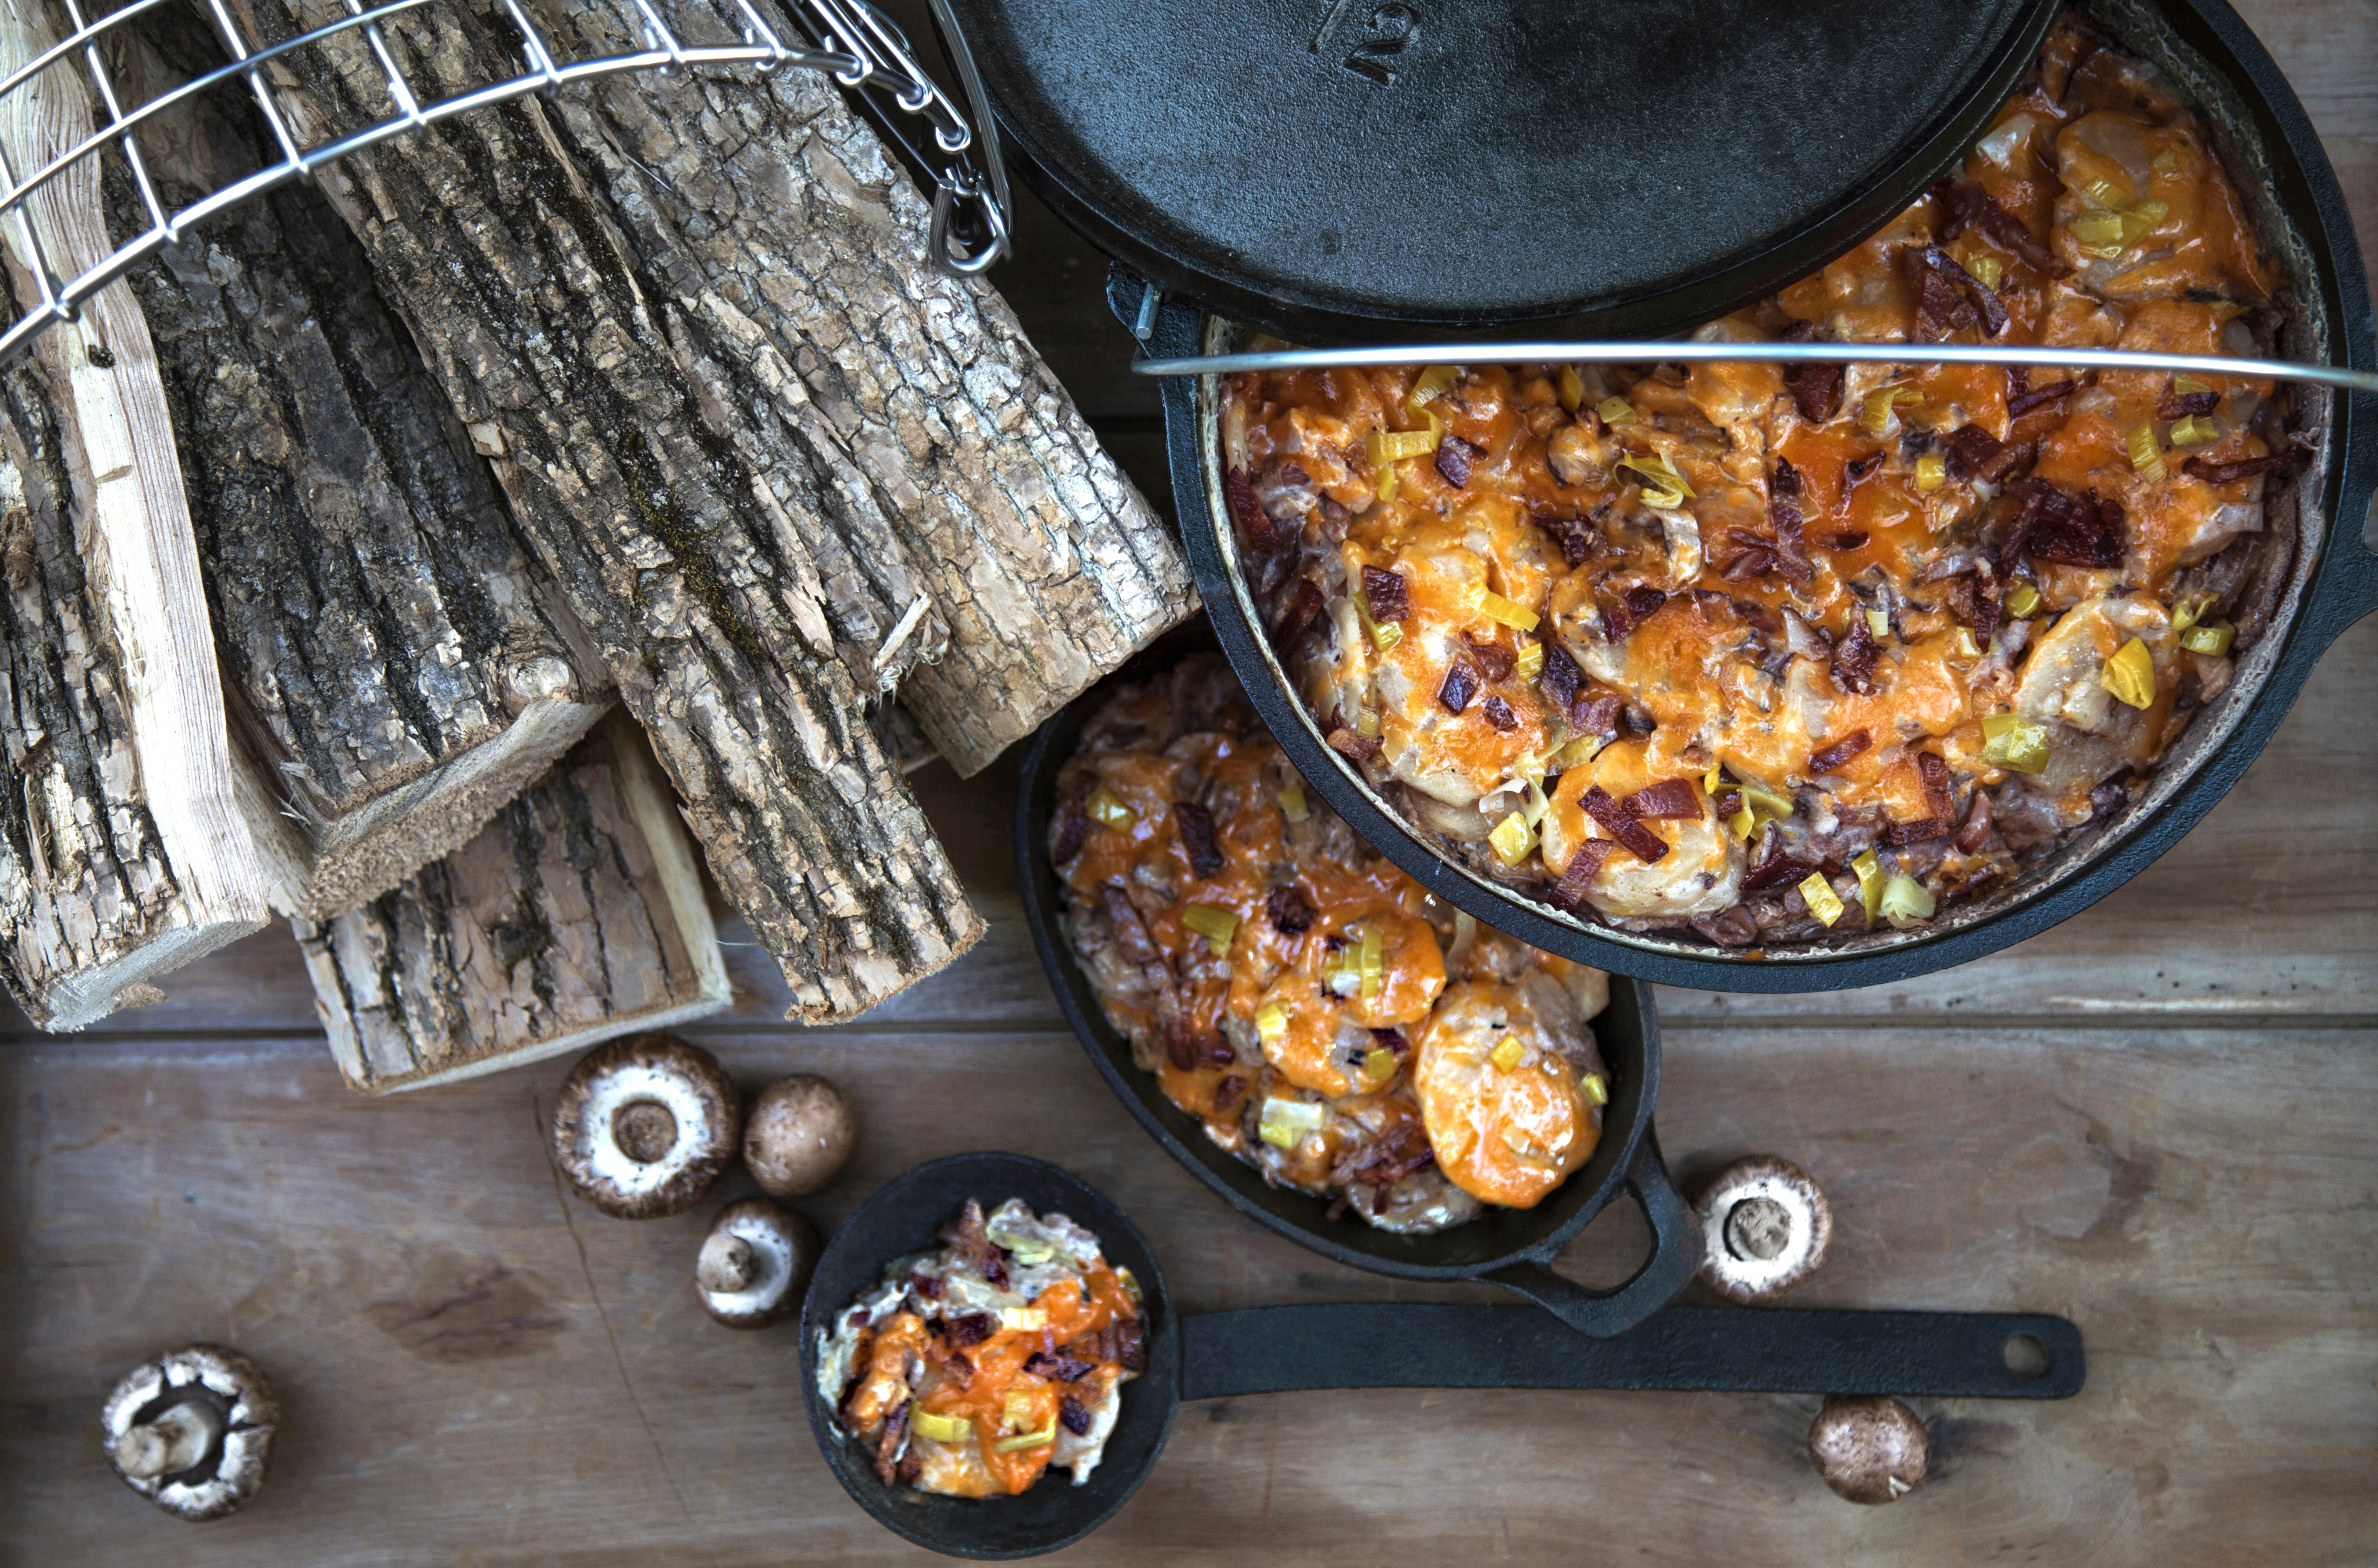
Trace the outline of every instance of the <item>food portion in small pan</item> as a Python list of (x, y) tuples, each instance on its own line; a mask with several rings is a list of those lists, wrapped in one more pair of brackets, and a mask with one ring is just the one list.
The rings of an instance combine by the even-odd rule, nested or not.
[(1610, 1085), (1589, 1021), (1608, 1000), (1603, 974), (1528, 948), (1452, 910), (1365, 844), (1304, 785), (1262, 727), (1221, 656), (1206, 652), (1116, 691), (1086, 723), (1059, 778), (1047, 849), (1061, 883), (1070, 943), (1107, 1016), (1172, 1104), (1200, 1120), (1208, 1137), (1275, 1184), (1333, 1198), (1380, 1229), (1433, 1232), (1477, 1216), (1483, 1204), (1531, 1208), (1587, 1161), (1597, 1144)]
[[(1477, 875), (1609, 925), (1777, 952), (1880, 927), (1916, 929), (2118, 813), (2274, 618), (2296, 546), (2292, 475), (2307, 462), (2287, 391), (2257, 377), (2008, 371), (1981, 365), (1532, 365), (1240, 374), (1222, 383), (1219, 439), (1242, 564), (1286, 667), (1327, 738), (1423, 837)], [(1959, 173), (1825, 270), (1700, 331), (1701, 341), (1823, 339), (2095, 346), (2219, 354), (2268, 353), (2288, 300), (2197, 114), (2144, 62), (2069, 18)]]
[(1078, 1486), (1095, 1471), (1120, 1411), (1121, 1387), (1146, 1368), (1141, 1298), (1129, 1271), (1108, 1266), (1096, 1237), (1060, 1213), (1036, 1216), (1023, 1201), (1010, 1198), (988, 1215), (970, 1198), (935, 1251), (891, 1262), (878, 1287), (855, 1300), (818, 1334), (817, 1389), (842, 1436), (871, 1453), (879, 1479), (943, 1495), (974, 1498), (1019, 1495), (1052, 1466), (1068, 1470)]

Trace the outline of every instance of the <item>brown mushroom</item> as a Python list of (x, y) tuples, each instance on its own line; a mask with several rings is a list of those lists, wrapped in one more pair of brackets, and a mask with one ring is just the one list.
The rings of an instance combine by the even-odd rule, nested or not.
[(1886, 1395), (1834, 1396), (1826, 1401), (1809, 1432), (1809, 1451), (1824, 1481), (1839, 1495), (1857, 1504), (1882, 1504), (1894, 1502), (1921, 1485), (1926, 1474), (1929, 1442), (1924, 1424), (1905, 1404)]
[(1830, 1207), (1820, 1189), (1799, 1167), (1773, 1155), (1743, 1158), (1725, 1168), (1705, 1187), (1696, 1205), (1706, 1243), (1698, 1275), (1710, 1288), (1736, 1302), (1751, 1304), (1769, 1300), (1816, 1272), (1825, 1260), (1832, 1232)]
[(277, 1403), (261, 1371), (245, 1356), (224, 1347), (202, 1344), (186, 1347), (151, 1359), (126, 1374), (108, 1394), (100, 1416), (110, 1462), (126, 1484), (177, 1518), (195, 1522), (228, 1515), (255, 1496), (262, 1484), (279, 1415)]
[(645, 1034), (602, 1045), (581, 1059), (562, 1085), (553, 1128), (553, 1155), (580, 1197), (607, 1215), (638, 1219), (679, 1214), (699, 1203), (734, 1155), (741, 1131), (740, 1100), (734, 1087), (711, 1053), (668, 1035)]
[(796, 1074), (767, 1085), (753, 1101), (745, 1123), (743, 1157), (752, 1178), (764, 1191), (781, 1199), (815, 1193), (830, 1183), (847, 1159), (855, 1140), (855, 1121), (848, 1102), (835, 1086), (823, 1078)]
[(732, 1328), (757, 1329), (774, 1323), (799, 1305), (808, 1275), (819, 1253), (819, 1239), (807, 1219), (761, 1196), (727, 1203), (715, 1217), (696, 1260), (696, 1287), (704, 1309), (721, 1323)]

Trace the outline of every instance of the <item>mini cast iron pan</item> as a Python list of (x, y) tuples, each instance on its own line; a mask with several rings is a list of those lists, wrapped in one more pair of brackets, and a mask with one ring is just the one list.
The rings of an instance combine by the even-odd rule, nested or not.
[[(1154, 1077), (1135, 1065), (1129, 1042), (1109, 1023), (1063, 931), (1062, 892), (1046, 848), (1058, 777), (1083, 724), (1117, 686), (1150, 675), (1213, 644), (1200, 625), (1165, 637), (1045, 724), (1027, 753), (1018, 791), (1015, 833), (1019, 884), (1032, 933), (1058, 999), (1094, 1065), (1150, 1135), (1226, 1202), (1279, 1234), (1345, 1264), (1407, 1278), (1491, 1282), (1543, 1306), (1580, 1333), (1603, 1337), (1626, 1332), (1674, 1298), (1698, 1266), (1700, 1240), (1695, 1217), (1670, 1181), (1651, 1129), (1660, 1074), (1657, 1023), (1649, 985), (1613, 975), (1610, 1006), (1591, 1023), (1612, 1082), (1596, 1154), (1550, 1197), (1531, 1210), (1489, 1208), (1480, 1218), (1431, 1236), (1399, 1236), (1373, 1228), (1356, 1216), (1328, 1219), (1325, 1202), (1307, 1193), (1268, 1186), (1258, 1173), (1213, 1145), (1198, 1122), (1167, 1101)], [(1553, 1272), (1551, 1260), (1623, 1189), (1639, 1204), (1654, 1234), (1651, 1253), (1634, 1277), (1611, 1291), (1591, 1291)]]
[[(1603, 1389), (2054, 1399), (2078, 1394), (2086, 1371), (2080, 1332), (2070, 1321), (2050, 1315), (1672, 1307), (1618, 1339), (1583, 1338), (1540, 1313), (1510, 1307), (1387, 1303), (1303, 1305), (1180, 1315), (1147, 1243), (1118, 1208), (1065, 1170), (1026, 1156), (984, 1152), (919, 1166), (878, 1191), (842, 1227), (816, 1268), (800, 1325), (804, 1394), (812, 1430), (835, 1474), (862, 1510), (907, 1540), (955, 1557), (1011, 1560), (1055, 1550), (1082, 1539), (1113, 1515), (1154, 1469), (1182, 1401), (1321, 1389), (1386, 1387)], [(1109, 1263), (1131, 1267), (1146, 1296), (1147, 1371), (1122, 1390), (1122, 1411), (1101, 1463), (1083, 1487), (1052, 1474), (1020, 1496), (976, 1501), (937, 1497), (880, 1483), (865, 1451), (833, 1430), (831, 1402), (816, 1389), (820, 1333), (895, 1260), (927, 1249), (970, 1196), (989, 1208), (1010, 1197), (1067, 1215), (1097, 1234)], [(2029, 1377), (2009, 1369), (2010, 1347), (2028, 1338), (2031, 1351)]]
[[(1664, 984), (1732, 991), (1790, 992), (1840, 989), (1903, 980), (1996, 952), (2047, 929), (2102, 899), (2171, 847), (2222, 798), (2263, 748), (2330, 642), (2378, 604), (2378, 398), (2300, 388), (2306, 433), (2320, 439), (2324, 461), (2301, 481), (2299, 557), (2271, 631), (2241, 659), (2231, 688), (2196, 718), (2138, 800), (2104, 828), (2051, 854), (2012, 883), (1948, 911), (1920, 931), (1864, 933), (1808, 951), (1724, 950), (1666, 933), (1631, 934), (1573, 917), (1459, 870), (1405, 826), (1333, 750), (1279, 671), (1231, 557), (1208, 378), (1171, 377), (1163, 386), (1168, 456), (1186, 552), (1218, 637), (1258, 712), (1293, 764), (1362, 836), (1437, 895), (1514, 937), (1576, 961)], [(2224, 0), (2100, 0), (2083, 7), (2198, 103), (2229, 153), (2232, 172), (2296, 296), (2298, 318), (2281, 339), (2286, 356), (2378, 367), (2368, 281), (2344, 198), (2316, 134), (2272, 59)], [(1147, 350), (1157, 358), (1187, 357), (1221, 347), (1223, 326), (1196, 308), (1165, 301)], [(1147, 286), (1119, 269), (1110, 283), (1110, 303), (1127, 325), (1142, 312)]]

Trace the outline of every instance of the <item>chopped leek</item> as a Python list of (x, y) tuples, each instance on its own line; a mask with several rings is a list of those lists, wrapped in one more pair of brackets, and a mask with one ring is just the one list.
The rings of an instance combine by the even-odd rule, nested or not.
[(1303, 823), (1310, 816), (1308, 802), (1301, 784), (1291, 784), (1278, 791), (1276, 797), (1287, 820), (1291, 823)]
[(2159, 481), (2165, 476), (2165, 470), (2153, 425), (2143, 422), (2130, 431), (2125, 438), (2128, 455), (2135, 472), (2151, 482)]
[(2134, 245), (2154, 232), (2169, 213), (2168, 204), (2153, 200), (2141, 200), (2133, 203), (2123, 212), (2121, 221), (2122, 237), (2125, 245)]
[(2096, 209), (2119, 211), (2126, 208), (2131, 198), (2109, 181), (2103, 179), (2088, 181), (2084, 188), (2084, 192), (2096, 205)]
[(1255, 1013), (1255, 1024), (1260, 1039), (1267, 1045), (1278, 1044), (1285, 1037), (1288, 1026), (1288, 1015), (1283, 1004), (1275, 999), (1264, 1002)]
[(1020, 1332), (1036, 1332), (1048, 1327), (1048, 1312), (1043, 1309), (1030, 1307), (1001, 1308), (997, 1313), (1001, 1329)]
[(1525, 1054), (1525, 1045), (1515, 1035), (1507, 1034), (1489, 1054), (1489, 1059), (1497, 1071), (1507, 1073), (1518, 1068)]
[(1349, 948), (1326, 960), (1321, 976), (1326, 987), (1334, 996), (1344, 997), (1358, 994), (1361, 984), (1361, 973), (1359, 954), (1356, 949)]
[(1559, 400), (1564, 409), (1573, 414), (1581, 405), (1585, 389), (1581, 377), (1574, 365), (1565, 365), (1560, 369), (1557, 381)]
[(1885, 880), (1876, 851), (1868, 848), (1853, 858), (1851, 868), (1858, 881), (1861, 904), (1869, 929), (1875, 925)]
[(1993, 765), (2036, 775), (2046, 768), (2050, 753), (2048, 727), (2011, 712), (1990, 714), (1981, 721), (1985, 737), (1984, 760)]
[(2152, 656), (2143, 640), (2133, 636), (2106, 664), (2099, 678), (2105, 688), (2121, 701), (2133, 708), (2145, 709), (2153, 704), (2157, 690)]
[[(1655, 453), (1647, 457), (1631, 454), (1618, 459), (1615, 467), (1633, 470), (1641, 476), (1647, 502), (1655, 507), (1672, 508), (1685, 498), (1695, 497), (1697, 493), (1664, 455)], [(1663, 501), (1654, 497), (1655, 491), (1662, 495), (1674, 496), (1674, 500)]]
[(2208, 383), (2192, 376), (2180, 375), (2174, 377), (2173, 390), (2180, 395), (2190, 395), (2215, 391), (2214, 388)]
[(1376, 476), (1375, 490), (1376, 498), (1382, 502), (1394, 500), (1399, 487), (1398, 472), (1392, 463), (1375, 465), (1374, 471)]
[(1519, 811), (1514, 810), (1489, 833), (1489, 842), (1497, 856), (1507, 867), (1517, 866), (1533, 847), (1535, 836)]
[(2171, 627), (2176, 633), (2184, 632), (2195, 624), (2211, 603), (2210, 597), (2200, 599), (2183, 595), (2171, 604), (2169, 614)]
[(1559, 755), (1565, 766), (1581, 766), (1591, 761), (1606, 743), (1603, 737), (1597, 736), (1589, 736), (1571, 740), (1560, 748)]
[(1880, 901), (1880, 915), (1896, 929), (1904, 929), (1928, 919), (1935, 912), (1936, 901), (1932, 893), (1912, 877), (1894, 874), (1886, 883)]
[(1383, 991), (1385, 971), (1382, 936), (1375, 927), (1365, 927), (1362, 932), (1359, 949), (1358, 966), (1361, 997), (1371, 998), (1378, 996)]
[(1625, 398), (1614, 396), (1598, 404), (1595, 412), (1605, 424), (1615, 426), (1638, 423), (1638, 415)]
[(1436, 365), (1424, 370), (1415, 382), (1407, 399), (1407, 406), (1416, 414), (1423, 413), (1426, 405), (1447, 390), (1459, 377), (1459, 369), (1450, 365)]
[(1327, 1110), (1322, 1104), (1273, 1097), (1266, 1100), (1259, 1117), (1258, 1134), (1262, 1141), (1282, 1149), (1292, 1149), (1307, 1135), (1319, 1130), (1326, 1120)]
[(1923, 400), (1920, 393), (1911, 388), (1883, 388), (1871, 392), (1865, 401), (1861, 420), (1862, 426), (1868, 435), (1880, 437), (1888, 433), (1892, 422), (1894, 407), (1901, 405), (1920, 403)]
[(1722, 763), (1713, 762), (1707, 771), (1700, 781), (1703, 794), (1712, 796), (1719, 793), (1722, 784)]
[(1610, 1097), (1607, 1083), (1602, 1074), (1588, 1072), (1580, 1076), (1579, 1086), (1581, 1094), (1591, 1104), (1599, 1107), (1607, 1106)]
[(1981, 652), (1970, 628), (1961, 625), (1955, 628), (1954, 640), (1958, 655), (1964, 658), (1978, 658)]
[(1999, 287), (2002, 275), (2002, 264), (1996, 256), (1983, 253), (1965, 264), (1967, 271), (1987, 289), (1995, 292)]
[(2171, 426), (2169, 437), (2175, 446), (2201, 445), (2217, 441), (2222, 437), (2219, 430), (2209, 419), (2192, 415), (2185, 416)]
[(927, 1410), (918, 1410), (913, 1414), (911, 1425), (916, 1434), (938, 1442), (951, 1443), (967, 1441), (973, 1434), (973, 1421), (965, 1418), (952, 1417)]
[(1042, 1240), (995, 1225), (987, 1228), (986, 1234), (991, 1241), (1015, 1254), (1018, 1260), (1029, 1266), (1047, 1262), (1056, 1254), (1056, 1249)]
[(2019, 582), (2005, 594), (2003, 604), (2008, 614), (2019, 619), (2028, 617), (2037, 612), (2041, 604), (2041, 597), (2033, 584)]
[(2116, 245), (2118, 253), (2122, 232), (2121, 215), (2108, 208), (2097, 208), (2074, 217), (2069, 225), (2072, 235), (2084, 247)]
[(1941, 488), (1946, 483), (1945, 459), (1938, 452), (1928, 452), (1918, 458), (1916, 467), (1916, 488), (1921, 492), (1930, 492)]
[(1870, 634), (1879, 640), (1888, 637), (1890, 632), (1890, 619), (1887, 612), (1879, 608), (1869, 608), (1865, 611), (1865, 616)]
[(1538, 828), (1550, 808), (1550, 800), (1543, 789), (1540, 778), (1524, 780), (1530, 796), (1529, 803), (1520, 809), (1526, 824), (1531, 830)]
[(1128, 832), (1138, 821), (1137, 813), (1103, 784), (1096, 788), (1087, 802), (1086, 810), (1091, 820), (1112, 831)]
[(1808, 911), (1825, 926), (1830, 927), (1838, 921), (1844, 912), (1844, 906), (1821, 872), (1812, 872), (1797, 885)]
[(1352, 598), (1359, 619), (1380, 653), (1386, 653), (1393, 651), (1403, 640), (1400, 627), (1394, 623), (1376, 621), (1369, 612), (1366, 596), (1358, 589)]
[(1219, 955), (1227, 955), (1238, 921), (1237, 916), (1228, 911), (1199, 904), (1190, 904), (1184, 908), (1182, 917), (1183, 925), (1207, 938), (1214, 952)]
[(1418, 431), (1378, 431), (1370, 433), (1366, 439), (1367, 453), (1374, 468), (1399, 461), (1427, 456), (1435, 450), (1437, 444), (1436, 433), (1433, 429)]
[(1366, 738), (1376, 739), (1380, 733), (1380, 716), (1376, 711), (1368, 707), (1358, 708), (1354, 726), (1357, 734)]
[(2216, 657), (2228, 654), (2234, 641), (2235, 628), (2231, 622), (2224, 621), (2196, 625), (2180, 635), (2180, 646), (2192, 652)]
[(2166, 148), (2156, 153), (2151, 162), (2150, 168), (2154, 173), (2167, 174), (2174, 173), (2178, 167), (2179, 160), (2176, 150), (2170, 148)]
[(1519, 649), (1514, 670), (1520, 679), (1532, 681), (1541, 674), (1545, 657), (1543, 645), (1539, 642), (1527, 642)]
[(1738, 781), (1736, 787), (1742, 792), (1746, 808), (1772, 819), (1788, 819), (1795, 814), (1796, 805), (1793, 799), (1750, 779)]
[(1535, 613), (1492, 591), (1483, 591), (1480, 595), (1477, 605), (1478, 612), (1488, 618), (1523, 632), (1534, 631), (1540, 623), (1540, 617)]
[(1374, 1083), (1384, 1081), (1396, 1071), (1397, 1059), (1394, 1052), (1383, 1047), (1375, 1047), (1365, 1054), (1363, 1064), (1363, 1076)]
[(1014, 1453), (1052, 1445), (1057, 1429), (1057, 1423), (1052, 1419), (1048, 1427), (1041, 1431), (1016, 1435), (999, 1439), (993, 1444), (994, 1451), (1001, 1454)]

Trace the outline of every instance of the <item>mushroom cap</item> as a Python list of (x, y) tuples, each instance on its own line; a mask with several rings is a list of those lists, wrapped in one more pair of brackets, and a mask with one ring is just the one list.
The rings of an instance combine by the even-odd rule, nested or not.
[(741, 1132), (740, 1097), (713, 1055), (670, 1035), (646, 1033), (601, 1045), (580, 1059), (562, 1085), (552, 1129), (553, 1155), (578, 1195), (607, 1215), (638, 1219), (679, 1214), (699, 1203), (734, 1156)]
[(805, 1284), (821, 1249), (817, 1233), (807, 1219), (763, 1197), (751, 1197), (725, 1205), (714, 1218), (697, 1262), (696, 1288), (705, 1311), (721, 1323), (733, 1328), (757, 1329), (778, 1320), (799, 1305)]
[(1924, 1424), (1905, 1404), (1885, 1395), (1829, 1397), (1813, 1425), (1808, 1438), (1810, 1453), (1823, 1479), (1838, 1495), (1859, 1504), (1888, 1504), (1916, 1489), (1926, 1477), (1929, 1441)]
[[(101, 1412), (102, 1434), (113, 1466), (126, 1484), (167, 1512), (192, 1523), (220, 1517), (240, 1509), (261, 1488), (280, 1413), (269, 1382), (253, 1360), (227, 1347), (198, 1343), (162, 1354), (126, 1372), (107, 1396)], [(140, 1474), (166, 1454), (176, 1468)]]
[(746, 1119), (743, 1143), (744, 1162), (757, 1184), (770, 1195), (780, 1198), (807, 1196), (829, 1185), (847, 1159), (855, 1143), (856, 1122), (847, 1100), (832, 1083), (812, 1075), (793, 1075), (770, 1083), (754, 1098)]
[(1829, 1204), (1819, 1186), (1797, 1165), (1772, 1155), (1758, 1155), (1730, 1164), (1704, 1188), (1695, 1206), (1706, 1242), (1697, 1276), (1710, 1288), (1735, 1302), (1752, 1304), (1769, 1300), (1815, 1273), (1826, 1258), (1832, 1228)]

